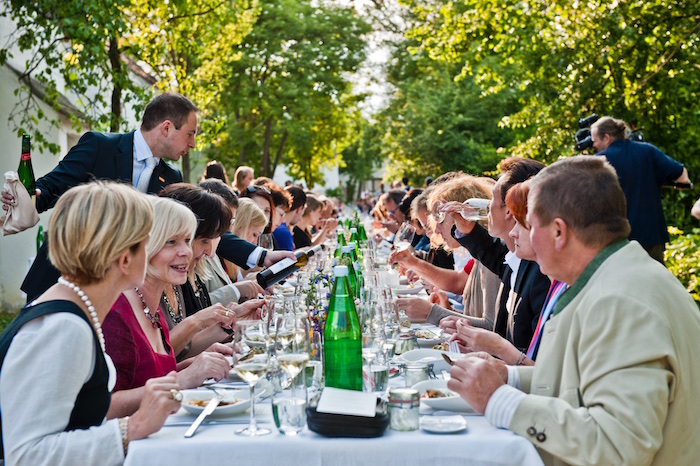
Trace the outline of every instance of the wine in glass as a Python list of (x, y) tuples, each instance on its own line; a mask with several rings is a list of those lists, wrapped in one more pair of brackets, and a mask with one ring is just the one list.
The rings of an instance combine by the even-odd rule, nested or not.
[(488, 216), (490, 201), (489, 199), (476, 198), (471, 198), (463, 202), (460, 214), (466, 220), (476, 222), (482, 220), (486, 220)]
[(273, 417), (280, 433), (284, 435), (295, 435), (303, 430), (306, 423), (306, 414), (305, 414), (307, 395), (305, 387), (299, 396), (297, 396), (296, 384), (299, 379), (305, 383), (305, 377), (297, 377), (304, 371), (309, 359), (309, 324), (305, 315), (288, 314), (278, 320), (276, 335), (276, 356), (279, 365), (290, 380), (291, 389), (287, 391), (283, 390), (274, 396), (272, 404)]
[(270, 250), (274, 249), (274, 243), (272, 234), (266, 233), (262, 234), (258, 237), (258, 246), (262, 247), (262, 248)]
[[(234, 341), (233, 370), (250, 386), (250, 398), (251, 402), (250, 413), (250, 423), (248, 427), (236, 431), (238, 435), (257, 436), (269, 434), (270, 429), (258, 428), (255, 417), (255, 401), (254, 386), (261, 378), (265, 376), (268, 368), (269, 359), (267, 327), (262, 321), (249, 321), (238, 321), (235, 328)], [(256, 342), (257, 346), (247, 344), (247, 342)]]

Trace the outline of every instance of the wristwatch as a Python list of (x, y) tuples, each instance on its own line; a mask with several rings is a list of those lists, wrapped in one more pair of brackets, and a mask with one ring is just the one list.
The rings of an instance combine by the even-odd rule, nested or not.
[(260, 255), (257, 266), (262, 267), (264, 266), (264, 262), (268, 251), (266, 250), (268, 249), (263, 249), (263, 250)]

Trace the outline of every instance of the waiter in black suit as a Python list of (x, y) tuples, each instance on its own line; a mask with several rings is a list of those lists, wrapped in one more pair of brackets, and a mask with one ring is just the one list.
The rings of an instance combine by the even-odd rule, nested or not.
[[(166, 185), (183, 181), (181, 172), (163, 160), (177, 161), (195, 147), (195, 138), (197, 130), (197, 107), (181, 94), (166, 92), (155, 97), (145, 108), (140, 129), (126, 134), (107, 134), (87, 132), (52, 171), (36, 181), (36, 205), (38, 212), (43, 212), (53, 207), (60, 196), (70, 188), (94, 179), (109, 179), (132, 184), (134, 188), (146, 193), (157, 193)], [(218, 251), (222, 256), (246, 269), (255, 265), (267, 266), (289, 255), (285, 252), (267, 251), (228, 233), (222, 238)], [(49, 263), (47, 247), (44, 243), (21, 287), (31, 301), (55, 283), (60, 273)], [(9, 193), (3, 191), (2, 202), (10, 206), (15, 200)]]

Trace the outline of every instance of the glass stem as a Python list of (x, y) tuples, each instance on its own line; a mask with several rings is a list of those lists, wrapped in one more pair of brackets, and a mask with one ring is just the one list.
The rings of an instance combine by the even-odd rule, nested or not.
[(256, 384), (250, 384), (250, 398), (251, 402), (250, 413), (250, 419), (249, 432), (254, 433), (257, 429), (257, 425), (255, 417), (255, 406), (254, 385)]

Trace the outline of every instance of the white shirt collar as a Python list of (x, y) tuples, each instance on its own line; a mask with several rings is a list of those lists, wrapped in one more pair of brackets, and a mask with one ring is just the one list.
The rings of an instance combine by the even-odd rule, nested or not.
[(149, 158), (154, 158), (160, 161), (160, 158), (154, 156), (150, 148), (146, 142), (140, 129), (137, 129), (134, 134), (134, 157), (136, 161), (143, 162)]
[(510, 251), (506, 254), (504, 261), (512, 270), (511, 281), (511, 290), (514, 289), (514, 286), (518, 271), (521, 261), (521, 259), (516, 256), (514, 252)]

